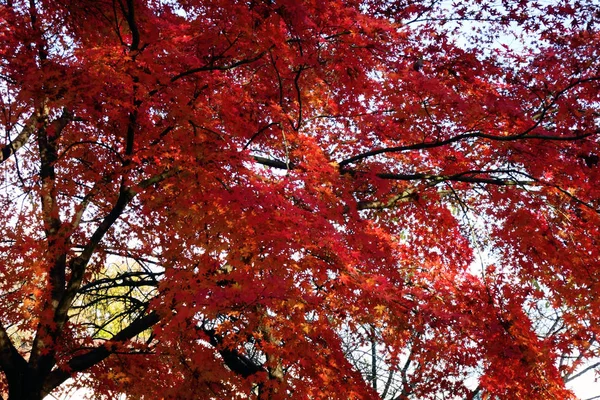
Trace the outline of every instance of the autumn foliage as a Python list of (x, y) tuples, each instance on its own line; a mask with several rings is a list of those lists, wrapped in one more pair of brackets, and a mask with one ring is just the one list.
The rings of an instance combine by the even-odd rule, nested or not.
[(253, 0), (76, 0), (0, 1), (0, 232), (0, 385), (6, 399), (34, 400), (69, 385), (87, 386), (95, 398), (114, 398), (119, 393), (146, 399), (570, 399), (565, 383), (587, 369), (599, 355), (600, 307), (600, 6), (596, 0), (517, 1)]

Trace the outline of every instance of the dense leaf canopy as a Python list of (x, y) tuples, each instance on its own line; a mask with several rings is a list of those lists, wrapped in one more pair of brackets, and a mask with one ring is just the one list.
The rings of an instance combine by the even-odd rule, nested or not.
[(596, 0), (515, 1), (242, 0), (3, 0), (0, 4), (0, 241), (0, 383), (8, 399), (37, 400), (69, 383), (89, 387), (97, 398), (125, 393), (133, 398), (160, 399), (375, 399), (569, 399), (564, 383), (586, 370), (599, 355), (600, 313), (600, 6)]

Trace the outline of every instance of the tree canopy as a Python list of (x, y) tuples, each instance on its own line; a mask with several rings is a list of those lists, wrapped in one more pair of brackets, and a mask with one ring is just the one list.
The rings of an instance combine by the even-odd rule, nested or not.
[(0, 4), (0, 172), (0, 385), (6, 399), (39, 400), (72, 379), (102, 398), (120, 393), (143, 399), (452, 399), (573, 399), (564, 384), (594, 366), (599, 355), (600, 285), (600, 4), (595, 0), (518, 1), (315, 0), (3, 0)]

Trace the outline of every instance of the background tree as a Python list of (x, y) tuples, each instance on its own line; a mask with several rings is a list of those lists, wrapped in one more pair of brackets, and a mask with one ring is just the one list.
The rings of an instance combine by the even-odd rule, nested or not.
[[(384, 351), (387, 370), (401, 373), (397, 397), (571, 398), (564, 380), (597, 355), (600, 215), (599, 152), (600, 8), (595, 0), (560, 0), (552, 2), (327, 1), (144, 1), (138, 0), (4, 1), (0, 7), (0, 123), (4, 130), (1, 146), (0, 370), (9, 399), (40, 399), (73, 377), (106, 398), (123, 391), (133, 398), (375, 398), (386, 389), (367, 370), (364, 378), (342, 343), (363, 336), (362, 344)], [(476, 371), (477, 389), (465, 383)], [(132, 266), (107, 271), (110, 263)]]

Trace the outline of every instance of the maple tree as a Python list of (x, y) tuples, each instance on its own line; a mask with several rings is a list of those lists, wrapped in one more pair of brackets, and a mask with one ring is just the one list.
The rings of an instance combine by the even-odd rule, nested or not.
[(4, 0), (0, 6), (0, 104), (2, 185), (0, 223), (0, 365), (3, 393), (9, 399), (41, 399), (70, 379), (93, 390), (97, 398), (125, 393), (133, 398), (386, 398), (573, 398), (564, 384), (599, 356), (600, 222), (600, 6), (593, 0), (465, 2), (358, 0), (143, 1), (139, 0)]

